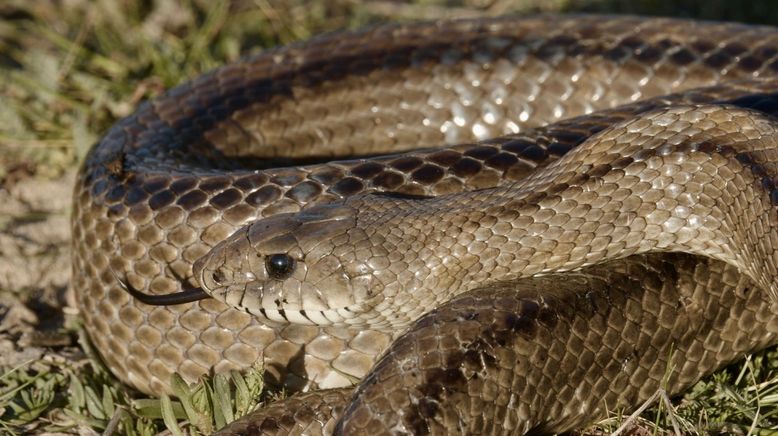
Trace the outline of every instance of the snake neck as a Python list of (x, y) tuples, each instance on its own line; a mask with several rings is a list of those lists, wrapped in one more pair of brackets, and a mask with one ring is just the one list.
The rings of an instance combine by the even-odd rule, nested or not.
[[(639, 121), (628, 121), (603, 132), (526, 181), (485, 192), (474, 192), (428, 199), (367, 198), (372, 204), (359, 214), (352, 235), (364, 235), (383, 252), (395, 253), (392, 263), (385, 268), (372, 268), (384, 298), (370, 318), (395, 327), (408, 323), (423, 312), (461, 292), (499, 282), (513, 281), (535, 275), (574, 270), (604, 261), (646, 252), (686, 252), (720, 259), (744, 271), (765, 290), (778, 297), (775, 279), (777, 254), (770, 235), (776, 225), (774, 176), (777, 158), (769, 149), (776, 124), (761, 113), (716, 105), (707, 105), (658, 110)], [(723, 139), (728, 122), (746, 126), (741, 137)], [(679, 133), (692, 119), (710, 127), (706, 130)]]
[[(458, 294), (476, 288), (533, 276), (571, 270), (640, 253), (679, 251), (716, 258), (738, 267), (773, 296), (778, 296), (774, 279), (777, 254), (769, 234), (776, 226), (773, 177), (778, 161), (770, 143), (776, 129), (775, 122), (761, 113), (722, 105), (689, 105), (657, 110), (618, 124), (595, 135), (567, 155), (520, 182), (492, 189), (428, 198), (387, 195), (365, 195), (259, 221), (217, 246), (198, 267), (203, 287), (225, 302), (271, 320), (310, 323), (345, 322), (349, 325), (391, 330), (405, 327), (423, 313)], [(268, 259), (285, 259), (297, 266), (282, 277), (268, 270)], [(738, 126), (740, 135), (726, 134), (733, 124)]]

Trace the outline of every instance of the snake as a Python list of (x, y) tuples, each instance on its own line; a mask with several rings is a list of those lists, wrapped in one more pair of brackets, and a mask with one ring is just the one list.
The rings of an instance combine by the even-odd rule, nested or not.
[(772, 27), (666, 18), (589, 15), (537, 15), (395, 23), (327, 34), (246, 57), (186, 82), (149, 101), (112, 127), (86, 156), (75, 185), (72, 221), (73, 285), (86, 332), (106, 365), (120, 380), (148, 394), (170, 393), (173, 373), (193, 382), (204, 374), (261, 366), (265, 382), (294, 394), (233, 422), (222, 434), (544, 434), (572, 430), (619, 410), (633, 410), (661, 388), (673, 396), (722, 366), (778, 342), (778, 215), (778, 122), (778, 30)]

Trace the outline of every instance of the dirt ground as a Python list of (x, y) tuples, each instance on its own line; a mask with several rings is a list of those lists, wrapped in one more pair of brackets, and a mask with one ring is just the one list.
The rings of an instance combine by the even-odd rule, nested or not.
[(0, 190), (0, 295), (0, 367), (15, 367), (26, 362), (45, 359), (53, 346), (70, 348), (71, 357), (76, 357), (83, 354), (75, 344), (73, 335), (65, 331), (65, 326), (73, 322), (77, 313), (69, 286), (71, 272), (69, 252), (70, 235), (69, 214), (75, 171), (70, 169), (66, 174), (51, 180), (33, 177), (21, 171), (9, 174)]

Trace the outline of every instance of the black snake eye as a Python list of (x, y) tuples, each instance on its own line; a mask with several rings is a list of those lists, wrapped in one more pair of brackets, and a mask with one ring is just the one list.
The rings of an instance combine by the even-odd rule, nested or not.
[(221, 268), (212, 273), (212, 279), (217, 285), (221, 285), (222, 284), (226, 281), (226, 277), (224, 273)]
[(274, 254), (267, 257), (266, 262), (266, 269), (269, 276), (274, 279), (281, 280), (288, 278), (292, 273), (294, 271), (295, 263), (294, 259), (285, 254)]

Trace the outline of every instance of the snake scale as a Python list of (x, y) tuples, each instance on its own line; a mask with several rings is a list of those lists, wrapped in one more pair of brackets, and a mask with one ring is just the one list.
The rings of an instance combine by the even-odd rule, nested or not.
[(86, 157), (74, 192), (73, 249), (74, 287), (88, 333), (109, 368), (123, 381), (147, 393), (168, 392), (171, 373), (192, 381), (204, 373), (263, 365), (267, 382), (303, 392), (233, 423), (224, 433), (330, 433), (355, 434), (554, 433), (576, 428), (616, 410), (634, 408), (662, 387), (675, 394), (726, 363), (777, 342), (778, 176), (778, 29), (672, 19), (599, 16), (534, 16), (386, 25), (327, 35), (246, 58), (178, 86), (114, 125)]

